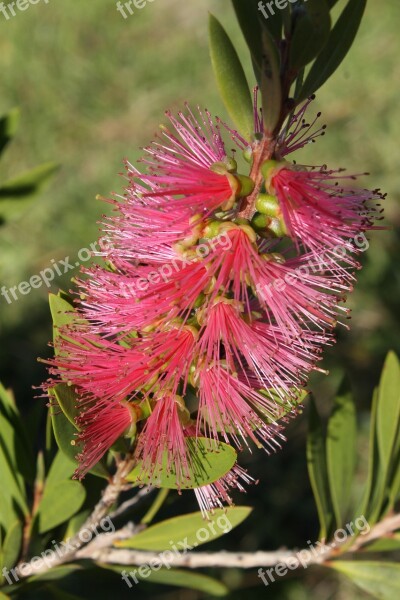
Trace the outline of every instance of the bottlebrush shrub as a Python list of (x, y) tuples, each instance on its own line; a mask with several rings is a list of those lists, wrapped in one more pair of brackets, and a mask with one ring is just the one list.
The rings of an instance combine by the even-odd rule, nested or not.
[[(295, 101), (281, 95), (296, 70), (286, 65), (285, 79), (265, 81), (270, 69), (263, 64), (260, 91), (264, 111), (258, 107), (258, 86), (255, 90), (249, 126), (248, 103), (250, 96), (240, 63), (220, 23), (210, 17), (211, 52), (218, 83), (239, 128), (225, 124), (205, 109), (186, 107), (176, 115), (166, 112), (167, 122), (145, 151), (138, 168), (126, 162), (126, 193), (110, 200), (114, 212), (102, 222), (102, 265), (85, 268), (77, 282), (73, 312), (57, 332), (54, 359), (49, 361), (50, 380), (43, 387), (53, 398), (55, 385), (66, 385), (74, 392), (77, 460), (76, 478), (82, 479), (121, 438), (128, 440), (128, 449), (138, 467), (136, 484), (171, 485), (179, 490), (195, 488), (203, 514), (232, 501), (229, 491), (253, 480), (236, 462), (236, 452), (248, 447), (274, 452), (282, 446), (285, 425), (303, 400), (309, 374), (320, 367), (322, 349), (333, 343), (336, 324), (344, 326), (349, 312), (342, 304), (354, 286), (360, 250), (355, 241), (374, 228), (380, 213), (381, 191), (357, 188), (357, 176), (323, 166), (308, 167), (290, 161), (290, 155), (326, 132), (318, 123), (319, 115), (308, 123), (313, 96), (295, 110)], [(218, 477), (205, 472), (196, 477), (196, 461), (205, 448), (218, 464), (229, 451), (233, 461)], [(275, 85), (280, 110), (268, 100)], [(264, 37), (264, 63), (271, 54)]]

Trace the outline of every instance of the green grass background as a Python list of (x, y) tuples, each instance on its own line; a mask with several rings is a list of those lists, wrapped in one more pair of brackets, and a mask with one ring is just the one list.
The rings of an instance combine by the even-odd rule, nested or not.
[[(179, 109), (186, 100), (227, 118), (217, 94), (208, 57), (207, 38), (207, 8), (221, 18), (241, 52), (252, 84), (247, 54), (227, 0), (156, 0), (124, 21), (112, 0), (50, 0), (49, 4), (40, 3), (6, 21), (0, 13), (0, 114), (18, 105), (21, 110), (21, 127), (0, 166), (1, 181), (45, 161), (56, 160), (62, 168), (45, 191), (27, 208), (20, 210), (0, 233), (0, 285), (13, 286), (68, 255), (75, 262), (78, 250), (96, 240), (99, 220), (108, 207), (94, 197), (122, 191), (122, 158), (138, 159), (141, 147), (150, 141), (167, 108)], [(370, 0), (357, 42), (343, 65), (318, 94), (314, 110), (322, 110), (329, 134), (301, 152), (303, 162), (345, 167), (351, 171), (372, 173), (365, 185), (387, 190), (386, 215), (387, 232), (374, 232), (358, 287), (349, 304), (355, 308), (351, 332), (339, 331), (339, 344), (327, 353), (324, 365), (331, 370), (331, 378), (313, 380), (323, 406), (329, 409), (329, 398), (344, 368), (349, 371), (355, 387), (360, 408), (368, 409), (371, 392), (388, 348), (400, 349), (400, 273), (399, 269), (400, 177), (398, 145), (400, 137), (399, 83), (400, 79), (400, 4), (394, 0)], [(281, 543), (302, 543), (305, 535), (317, 535), (304, 464), (299, 467), (294, 457), (304, 450), (305, 421), (293, 425), (293, 438), (283, 458), (253, 461), (263, 481), (253, 496), (266, 515), (264, 526), (254, 521), (257, 532), (242, 532), (240, 544), (244, 549), (266, 548)], [(38, 384), (46, 374), (35, 358), (46, 355), (51, 326), (47, 305), (47, 288), (41, 288), (9, 305), (0, 297), (1, 326), (0, 371), (2, 379), (16, 390), (19, 401), (33, 402), (32, 382)], [(307, 597), (347, 599), (365, 597), (347, 586), (308, 575), (307, 586), (297, 582), (280, 583), (268, 590), (268, 596), (300, 600)], [(238, 586), (258, 583), (255, 575), (231, 575)], [(71, 285), (62, 279), (55, 281), (51, 291)], [(266, 590), (252, 591), (254, 597), (266, 597)], [(294, 515), (293, 497), (298, 498), (297, 511)], [(179, 596), (186, 599), (196, 598), (191, 594)], [(274, 513), (272, 525), (267, 511)]]

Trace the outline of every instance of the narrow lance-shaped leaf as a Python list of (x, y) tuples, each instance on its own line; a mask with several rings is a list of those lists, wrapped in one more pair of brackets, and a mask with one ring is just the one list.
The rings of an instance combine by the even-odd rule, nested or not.
[(262, 52), (262, 28), (258, 17), (257, 4), (257, 0), (231, 0), (240, 26), (244, 37), (252, 57), (256, 78), (259, 83), (261, 80)]
[(303, 101), (314, 93), (327, 81), (340, 65), (349, 51), (353, 43), (359, 28), (364, 12), (366, 5), (366, 0), (349, 0), (345, 8), (335, 24), (332, 30), (325, 46), (313, 64), (297, 99), (298, 102)]
[[(157, 565), (152, 570), (150, 566), (145, 570), (142, 576), (138, 570), (137, 575), (138, 581), (145, 583), (150, 583), (168, 585), (184, 588), (186, 590), (196, 590), (212, 596), (219, 597), (227, 595), (229, 591), (225, 585), (217, 580), (202, 574), (180, 569), (172, 569), (169, 565), (165, 568), (155, 569), (159, 566)], [(119, 574), (127, 571), (125, 566), (102, 564), (103, 568)], [(162, 564), (161, 558), (159, 563)]]
[(236, 51), (229, 37), (220, 23), (213, 15), (210, 15), (209, 26), (210, 51), (212, 64), (220, 93), (230, 116), (240, 132), (245, 138), (250, 140), (254, 132), (253, 104), (249, 88), (244, 71)]
[(5, 538), (4, 543), (2, 550), (2, 566), (11, 569), (17, 562), (20, 552), (22, 540), (23, 527), (21, 521), (16, 521), (9, 529)]
[(391, 464), (391, 460), (396, 438), (399, 431), (400, 411), (400, 366), (399, 361), (394, 352), (390, 352), (387, 357), (385, 362), (379, 387), (379, 396), (377, 418), (377, 437), (381, 468), (386, 479), (388, 475)]
[(379, 600), (393, 600), (400, 596), (400, 565), (394, 562), (372, 561), (331, 561), (328, 566), (345, 575), (355, 583), (359, 587)]
[(281, 112), (282, 97), (282, 93), (280, 73), (280, 59), (278, 51), (274, 42), (270, 34), (266, 30), (263, 33), (263, 60), (262, 65), (261, 86), (263, 113), (264, 128), (266, 132), (273, 133), (278, 123)]
[(292, 69), (299, 69), (305, 66), (317, 56), (324, 46), (329, 36), (331, 23), (329, 8), (325, 0), (307, 0), (307, 3), (298, 4), (292, 10), (293, 32), (290, 44), (290, 58), (289, 62)]
[[(171, 542), (176, 543), (180, 541), (185, 540), (188, 545), (194, 548), (205, 543), (216, 539), (228, 533), (235, 527), (239, 525), (248, 517), (252, 510), (252, 507), (245, 507), (239, 506), (230, 508), (226, 510), (220, 509), (215, 510), (211, 516), (209, 521), (205, 521), (201, 512), (192, 513), (172, 518), (161, 522), (154, 525), (134, 536), (133, 538), (115, 543), (121, 547), (126, 547), (147, 550), (161, 551), (171, 549)], [(198, 533), (201, 529), (201, 535)]]
[(345, 522), (349, 506), (355, 468), (356, 454), (356, 435), (357, 431), (356, 420), (356, 413), (352, 395), (345, 383), (339, 391), (339, 395), (335, 399), (333, 410), (328, 423), (327, 442), (327, 454), (328, 476), (334, 513), (337, 527), (342, 527)]
[[(357, 514), (367, 515), (366, 516), (369, 521), (371, 510), (367, 510), (372, 500), (373, 492), (375, 493), (378, 488), (377, 481), (379, 473), (379, 459), (376, 435), (376, 426), (378, 403), (378, 389), (375, 389), (373, 395), (370, 420), (369, 448), (368, 469), (368, 475), (363, 499), (360, 508), (357, 510)], [(379, 513), (380, 511), (381, 502), (379, 499)]]
[(310, 481), (317, 507), (320, 525), (320, 529), (319, 538), (326, 540), (332, 519), (332, 512), (327, 471), (325, 440), (321, 420), (318, 414), (314, 399), (311, 397), (309, 419), (309, 431), (307, 441), (307, 462)]

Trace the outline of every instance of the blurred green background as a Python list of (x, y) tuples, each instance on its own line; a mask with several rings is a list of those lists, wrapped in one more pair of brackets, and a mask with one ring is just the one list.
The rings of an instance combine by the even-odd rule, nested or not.
[[(0, 250), (0, 285), (13, 286), (68, 256), (75, 263), (78, 251), (96, 240), (99, 220), (108, 207), (94, 197), (122, 191), (122, 158), (136, 160), (155, 132), (166, 108), (180, 108), (186, 100), (227, 118), (217, 94), (208, 57), (207, 38), (207, 9), (220, 16), (245, 59), (250, 81), (253, 85), (248, 58), (228, 0), (156, 0), (126, 19), (119, 15), (114, 0), (52, 0), (35, 5), (7, 20), (0, 13), (0, 114), (18, 105), (22, 112), (21, 126), (1, 165), (2, 180), (50, 159), (63, 166), (46, 190), (27, 209), (16, 211), (10, 223), (1, 229)], [(314, 377), (312, 385), (323, 411), (329, 412), (331, 396), (344, 369), (352, 379), (364, 428), (371, 395), (388, 348), (400, 351), (400, 235), (400, 179), (398, 144), (400, 129), (399, 83), (400, 79), (400, 4), (395, 0), (370, 0), (360, 34), (348, 58), (331, 80), (321, 90), (312, 111), (322, 110), (329, 135), (301, 152), (304, 164), (323, 163), (372, 174), (362, 183), (388, 191), (385, 214), (388, 231), (374, 233), (357, 289), (349, 303), (354, 309), (351, 331), (339, 330), (339, 344), (328, 351), (323, 365), (332, 372), (330, 378)], [(236, 500), (255, 504), (254, 516), (222, 545), (244, 550), (271, 549), (279, 545), (302, 546), (307, 539), (315, 540), (318, 533), (304, 457), (306, 418), (302, 417), (290, 426), (289, 442), (277, 457), (255, 456), (246, 459), (253, 475), (262, 481), (245, 497)], [(1, 319), (0, 378), (15, 390), (19, 403), (33, 405), (35, 392), (30, 388), (45, 379), (45, 370), (35, 359), (48, 353), (47, 341), (51, 338), (51, 325), (47, 302), (47, 288), (42, 287), (10, 305), (0, 296)], [(315, 571), (300, 578), (278, 583), (265, 590), (254, 573), (231, 572), (222, 576), (237, 590), (231, 598), (252, 597), (329, 600), (367, 597), (345, 584), (323, 579)], [(182, 591), (173, 594), (141, 586), (141, 596), (151, 591), (152, 597), (198, 599), (197, 593)], [(56, 279), (51, 289), (70, 288), (69, 276)], [(187, 509), (180, 499), (177, 510)]]

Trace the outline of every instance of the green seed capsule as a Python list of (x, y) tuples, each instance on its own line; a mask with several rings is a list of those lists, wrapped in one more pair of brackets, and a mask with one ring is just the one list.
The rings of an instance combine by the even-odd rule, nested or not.
[(267, 215), (271, 217), (277, 217), (279, 213), (279, 204), (278, 199), (274, 196), (268, 194), (260, 193), (256, 201), (256, 208), (258, 212), (264, 215)]

